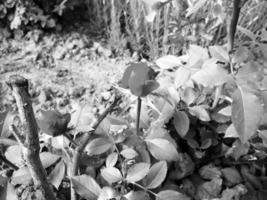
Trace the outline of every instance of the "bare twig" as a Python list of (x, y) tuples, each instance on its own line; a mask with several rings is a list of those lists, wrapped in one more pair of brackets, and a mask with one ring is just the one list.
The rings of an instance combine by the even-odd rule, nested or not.
[(21, 146), (24, 158), (25, 159), (31, 175), (33, 179), (35, 186), (40, 189), (42, 197), (40, 198), (47, 200), (56, 200), (54, 193), (47, 180), (47, 175), (45, 170), (42, 165), (39, 154), (40, 149), (39, 140), (38, 129), (31, 102), (29, 97), (28, 90), (28, 80), (18, 75), (11, 75), (7, 83), (11, 89), (16, 101), (22, 125), (22, 132), (25, 138), (25, 142)]
[[(117, 105), (121, 98), (120, 97), (116, 97), (113, 103), (99, 116), (98, 120), (93, 123), (92, 126), (92, 131), (89, 131), (84, 139), (80, 145), (76, 147), (73, 158), (73, 165), (72, 172), (72, 176), (74, 176), (78, 174), (78, 170), (81, 154), (82, 154), (92, 135), (100, 124), (106, 117), (111, 111), (112, 113), (113, 108)], [(71, 185), (71, 200), (76, 200), (77, 198), (75, 191), (72, 184)]]

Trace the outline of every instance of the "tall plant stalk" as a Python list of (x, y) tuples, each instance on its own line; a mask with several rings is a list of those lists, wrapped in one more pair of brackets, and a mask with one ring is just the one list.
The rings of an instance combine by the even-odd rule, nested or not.
[(137, 102), (137, 110), (136, 125), (136, 131), (137, 135), (140, 135), (140, 120), (141, 110), (141, 106), (142, 102), (141, 97), (138, 97)]

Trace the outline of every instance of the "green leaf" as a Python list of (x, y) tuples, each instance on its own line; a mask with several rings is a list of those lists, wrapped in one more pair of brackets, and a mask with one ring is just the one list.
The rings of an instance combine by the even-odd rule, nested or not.
[(166, 190), (159, 192), (157, 195), (157, 196), (156, 200), (190, 200), (190, 198), (183, 194), (177, 191), (171, 190)]
[(190, 79), (191, 75), (191, 70), (189, 68), (185, 67), (181, 66), (183, 67), (180, 67), (177, 71), (176, 69), (175, 76), (175, 86), (176, 88), (180, 88), (180, 87), (184, 86), (185, 83)]
[(182, 65), (181, 58), (173, 55), (166, 55), (156, 60), (156, 64), (162, 69), (174, 69), (172, 68), (177, 67), (181, 65)]
[(110, 154), (106, 159), (106, 167), (114, 167), (116, 164), (118, 160), (118, 153), (114, 152)]
[(155, 138), (157, 139), (146, 139), (146, 142), (148, 149), (153, 156), (154, 157), (159, 160), (173, 161), (177, 161), (179, 159), (179, 155), (176, 149), (172, 143), (165, 139), (159, 138)]
[(248, 143), (242, 144), (240, 140), (236, 140), (233, 144), (231, 148), (227, 151), (226, 155), (229, 156), (233, 157), (236, 161), (237, 160), (242, 156), (247, 155), (247, 154), (249, 150), (250, 145)]
[(149, 194), (144, 191), (140, 190), (138, 191), (131, 191), (124, 195), (124, 197), (128, 200), (150, 200), (151, 198), (150, 199)]
[(204, 179), (211, 180), (215, 178), (220, 178), (222, 174), (221, 170), (217, 167), (212, 164), (207, 164), (209, 165), (206, 165), (200, 168), (199, 172), (200, 176)]
[(232, 167), (230, 167), (222, 169), (222, 173), (227, 183), (227, 185), (231, 187), (231, 186), (236, 185), (242, 182), (242, 178), (240, 174), (236, 168)]
[(238, 138), (239, 137), (237, 132), (236, 129), (232, 123), (226, 130), (224, 137), (227, 138)]
[(22, 157), (21, 147), (18, 145), (12, 145), (14, 146), (10, 146), (6, 149), (5, 153), (5, 157), (11, 162), (17, 166), (21, 166), (25, 163), (23, 158)]
[(129, 182), (136, 182), (141, 180), (142, 179), (148, 174), (149, 170), (150, 164), (146, 163), (139, 163), (135, 164), (128, 169), (126, 179)]
[(216, 59), (209, 59), (205, 61), (201, 69), (191, 76), (192, 80), (193, 80), (197, 83), (202, 85), (205, 87), (212, 87), (219, 86), (227, 82), (229, 82), (228, 81), (230, 77), (227, 70), (223, 68), (218, 64)]
[(205, 106), (200, 105), (200, 106), (189, 107), (188, 109), (190, 114), (197, 117), (199, 119), (203, 121), (209, 121), (211, 120), (208, 112), (204, 107)]
[(86, 147), (85, 149), (89, 155), (98, 155), (104, 153), (110, 149), (113, 145), (113, 144), (109, 139), (105, 138), (97, 138), (93, 140), (92, 140)]
[(47, 168), (54, 164), (60, 159), (62, 158), (59, 155), (53, 154), (49, 152), (42, 152), (41, 154), (40, 152), (40, 157), (42, 164), (44, 168)]
[(165, 180), (167, 173), (167, 165), (166, 161), (160, 161), (156, 163), (149, 169), (149, 171), (145, 180), (145, 187), (149, 189), (154, 189), (161, 185), (164, 180)]
[(243, 143), (246, 143), (255, 133), (257, 129), (261, 119), (261, 117), (263, 114), (263, 107), (261, 103), (260, 98), (246, 87), (241, 87), (239, 86), (235, 91), (233, 94), (232, 113), (232, 121), (240, 138)]
[(190, 121), (186, 113), (182, 111), (176, 111), (174, 114), (173, 122), (176, 130), (181, 137), (184, 137), (187, 133), (189, 129)]
[(186, 17), (188, 17), (193, 14), (197, 13), (198, 10), (202, 8), (205, 4), (207, 0), (198, 0), (200, 1), (195, 1), (193, 6), (192, 4), (186, 11), (187, 12)]
[(114, 189), (110, 187), (104, 186), (106, 187), (103, 187), (99, 196), (97, 200), (101, 200), (114, 199), (119, 196), (119, 193)]
[(188, 54), (189, 59), (186, 65), (186, 67), (193, 69), (191, 68), (195, 69), (193, 70), (201, 68), (203, 62), (209, 58), (208, 50), (200, 46), (194, 45), (190, 45), (189, 47)]
[(228, 63), (229, 61), (229, 55), (226, 49), (227, 48), (225, 48), (222, 46), (214, 45), (216, 46), (209, 46), (209, 50), (212, 57), (223, 62)]
[(255, 41), (257, 36), (252, 32), (249, 30), (238, 25), (237, 26), (237, 30), (238, 30), (247, 36), (253, 41)]
[(138, 154), (135, 150), (131, 148), (128, 148), (123, 150), (119, 153), (125, 158), (128, 159), (132, 159), (136, 157), (137, 155), (138, 157)]
[(101, 192), (101, 189), (97, 182), (91, 177), (86, 175), (79, 175), (81, 176), (77, 176), (71, 177), (71, 181), (76, 192), (83, 198), (93, 200), (97, 200), (98, 197)]
[(113, 167), (109, 167), (101, 169), (101, 174), (104, 179), (111, 184), (117, 182), (121, 181), (122, 180), (122, 176), (120, 171), (117, 168)]
[(9, 128), (13, 123), (14, 122), (15, 114), (7, 110), (3, 111), (0, 111), (0, 136), (4, 138), (7, 138), (12, 135), (12, 134)]
[(48, 111), (40, 110), (38, 114), (37, 122), (40, 129), (43, 132), (54, 137), (64, 133), (67, 129), (68, 124), (70, 121), (71, 117), (69, 113), (65, 114), (64, 115), (58, 112), (59, 111), (49, 110)]
[(23, 184), (26, 185), (30, 184), (32, 182), (32, 178), (30, 173), (28, 167), (22, 167), (17, 170), (13, 172), (12, 177), (12, 184), (16, 186), (17, 185)]
[(232, 61), (233, 63), (237, 63), (239, 64), (248, 60), (252, 55), (251, 51), (249, 51), (247, 47), (241, 46), (235, 51), (235, 52), (233, 56)]
[(49, 175), (48, 176), (47, 178), (50, 183), (58, 190), (59, 187), (65, 175), (65, 172), (66, 168), (64, 163), (62, 159), (60, 162), (56, 164), (56, 165)]

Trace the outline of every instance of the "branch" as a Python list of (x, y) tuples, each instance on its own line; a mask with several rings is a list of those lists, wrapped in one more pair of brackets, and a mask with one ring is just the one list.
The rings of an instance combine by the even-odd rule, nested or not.
[(17, 143), (15, 140), (7, 138), (0, 137), (0, 145), (9, 146), (18, 145), (18, 141)]
[(234, 45), (234, 39), (237, 25), (240, 12), (241, 8), (241, 0), (233, 0), (233, 9), (232, 16), (229, 29), (228, 34), (228, 52), (232, 52)]
[[(88, 143), (92, 135), (100, 124), (113, 109), (118, 103), (121, 99), (120, 97), (116, 97), (113, 103), (99, 116), (98, 120), (93, 123), (92, 126), (92, 131), (89, 131), (84, 139), (80, 145), (76, 147), (75, 152), (74, 150), (73, 163), (72, 176), (74, 176), (78, 174), (78, 170), (81, 154), (83, 153), (84, 149)], [(77, 199), (76, 196), (75, 191), (72, 184), (71, 189), (71, 200), (75, 200)]]
[[(7, 83), (12, 91), (14, 97), (15, 97), (19, 113), (20, 118), (22, 125), (22, 132), (25, 138), (24, 143), (20, 145), (29, 170), (34, 182), (35, 186), (41, 190), (42, 199), (47, 200), (56, 200), (54, 193), (47, 180), (47, 175), (45, 170), (42, 165), (39, 154), (40, 148), (39, 141), (38, 128), (34, 114), (28, 91), (28, 80), (18, 75), (11, 75)], [(21, 134), (15, 133), (19, 135)]]

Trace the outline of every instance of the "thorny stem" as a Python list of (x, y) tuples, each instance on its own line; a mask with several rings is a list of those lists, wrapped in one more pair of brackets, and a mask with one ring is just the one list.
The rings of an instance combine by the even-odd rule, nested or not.
[(18, 137), (20, 145), (30, 173), (34, 183), (36, 187), (40, 189), (40, 199), (49, 200), (56, 200), (54, 193), (51, 186), (47, 180), (47, 175), (45, 170), (42, 165), (39, 154), (40, 150), (39, 137), (38, 132), (38, 128), (36, 120), (34, 114), (28, 91), (28, 84), (29, 86), (28, 80), (18, 75), (11, 75), (7, 83), (11, 90), (16, 100), (16, 102), (19, 112), (20, 119), (22, 124), (22, 132), (25, 139), (22, 140), (21, 134), (20, 134), (13, 124), (13, 129), (17, 133), (15, 133)]
[[(99, 116), (98, 120), (93, 123), (92, 126), (92, 130), (87, 132), (87, 134), (86, 136), (80, 145), (76, 147), (75, 152), (74, 150), (73, 163), (72, 172), (72, 176), (76, 176), (78, 174), (78, 170), (80, 159), (80, 158), (82, 154), (92, 135), (100, 124), (113, 109), (120, 101), (122, 99), (119, 97), (115, 97), (115, 99), (113, 103)], [(77, 195), (76, 194), (72, 182), (71, 185), (71, 200), (75, 200), (77, 199)]]
[(139, 129), (140, 125), (140, 120), (141, 110), (141, 106), (142, 102), (141, 97), (138, 97), (137, 102), (137, 110), (136, 125), (136, 132), (139, 137), (140, 133), (140, 127)]

